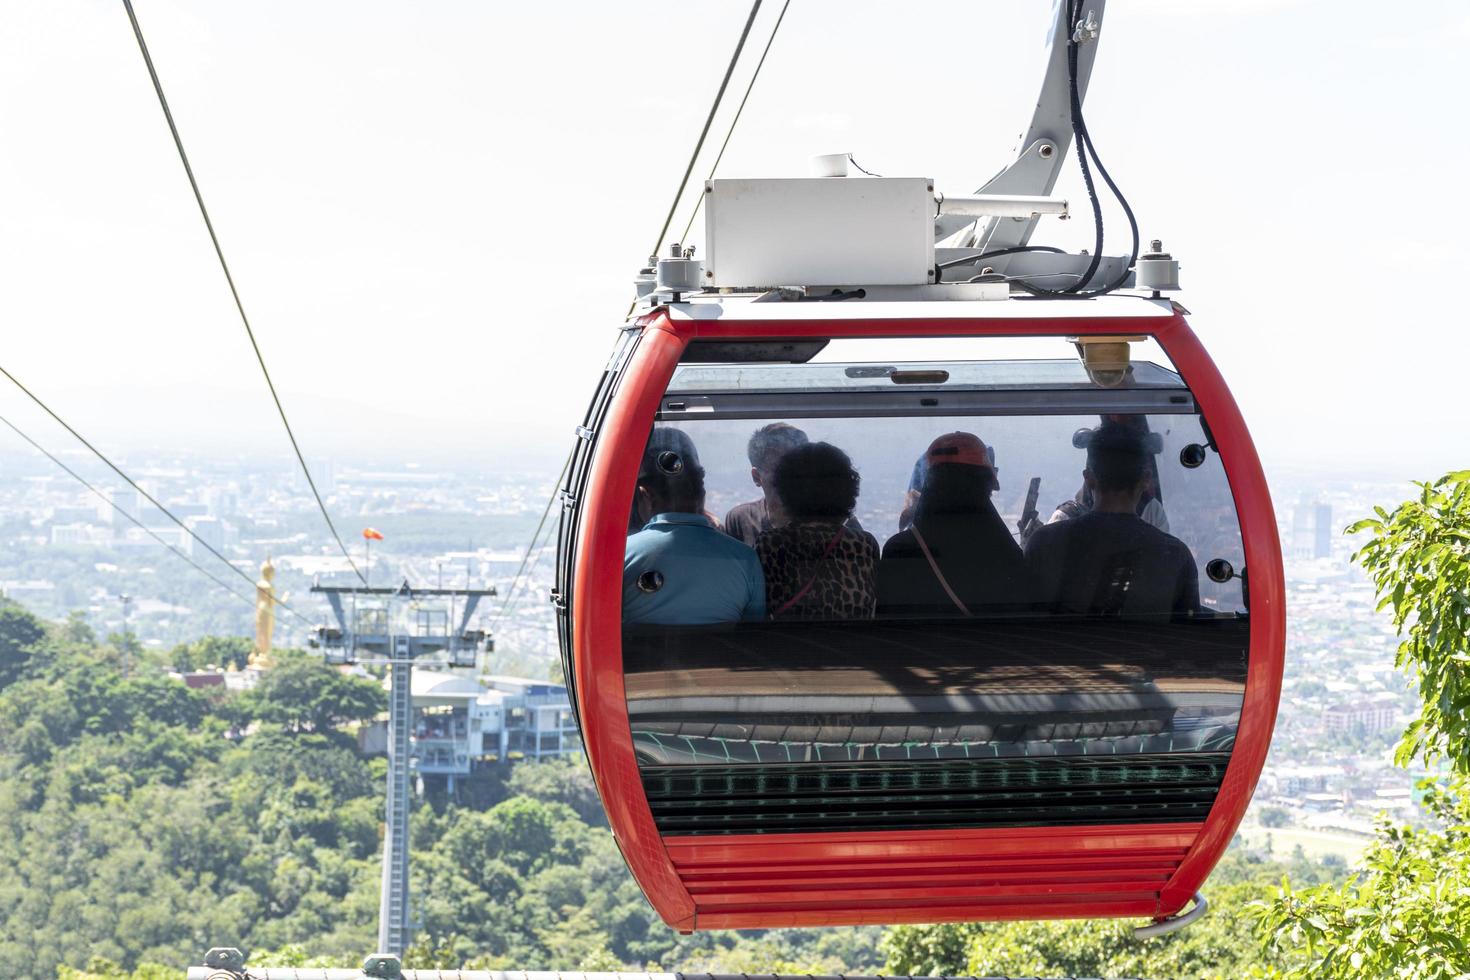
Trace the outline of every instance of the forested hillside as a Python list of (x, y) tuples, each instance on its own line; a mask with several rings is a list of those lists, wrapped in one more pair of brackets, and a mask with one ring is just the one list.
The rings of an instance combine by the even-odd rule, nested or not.
[[(154, 975), (147, 965), (185, 967), (212, 945), (236, 945), (251, 951), (251, 962), (355, 964), (375, 946), (384, 760), (360, 757), (348, 728), (385, 710), (384, 691), (372, 680), (345, 676), (304, 654), (289, 654), (248, 694), (206, 697), (167, 675), (167, 669), (242, 658), (243, 641), (211, 639), (161, 655), (148, 655), (120, 636), (99, 643), (78, 619), (51, 629), (15, 604), (0, 604), (0, 866), (0, 958), (5, 974), (52, 978), (62, 964), (97, 976)], [(659, 924), (627, 873), (604, 824), (590, 778), (578, 762), (510, 766), (481, 811), (423, 800), (412, 821), (414, 906), (421, 925), (411, 962), (576, 967), (709, 962), (799, 968), (878, 967), (877, 930), (748, 937), (724, 934), (680, 938)]]
[[(162, 654), (146, 653), (123, 636), (99, 642), (78, 619), (50, 627), (15, 605), (0, 603), (0, 865), (0, 960), (7, 976), (93, 980), (175, 979), (211, 945), (235, 945), (249, 951), (252, 965), (355, 965), (375, 944), (384, 761), (359, 755), (351, 727), (384, 711), (384, 691), (371, 679), (345, 676), (303, 653), (285, 654), (252, 692), (206, 696), (169, 677), (167, 671), (244, 658), (244, 641), (210, 638)], [(478, 810), (431, 797), (418, 803), (412, 826), (412, 892), (419, 927), (410, 965), (550, 969), (658, 968), (728, 972), (1025, 972), (1053, 968), (1091, 975), (1118, 964), (1145, 976), (1237, 976), (1260, 961), (1242, 910), (1249, 899), (1266, 897), (1283, 867), (1231, 858), (1218, 877), (1212, 917), (1180, 936), (1139, 945), (1127, 939), (1125, 923), (1028, 924), (883, 930), (873, 928), (676, 935), (659, 923), (630, 878), (607, 830), (586, 767), (579, 761), (510, 766), (487, 787)], [(1324, 869), (1299, 862), (1297, 880), (1317, 880)]]

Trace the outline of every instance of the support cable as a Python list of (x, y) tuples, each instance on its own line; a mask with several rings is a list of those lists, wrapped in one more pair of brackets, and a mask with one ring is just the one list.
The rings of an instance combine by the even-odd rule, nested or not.
[(753, 4), (696, 144), (655, 244), (649, 255), (657, 256), (663, 246), (664, 238), (671, 225), (693, 170), (732, 76), (763, 0), (756, 0)]
[[(546, 536), (540, 540), (539, 545), (534, 542), (528, 556), (530, 560), (525, 570), (525, 581), (529, 586), (541, 557), (553, 547), (553, 541), (554, 529), (548, 529)], [(510, 620), (524, 607), (527, 597), (534, 594), (527, 589), (523, 589), (507, 609), (505, 615), (505, 620)]]
[[(728, 146), (755, 84), (790, 5), (790, 0), (785, 1), (729, 127), (706, 180), (713, 178)], [(696, 199), (695, 204), (681, 238), (681, 242), (687, 241), (692, 226), (702, 205), (704, 194), (699, 194)]]
[[(674, 219), (690, 178), (761, 6), (762, 0), (754, 0), (749, 13), (686, 168), (650, 256), (656, 257), (662, 248), (665, 237)], [(530, 543), (500, 608), (490, 621), (492, 627), (505, 617), (529, 563), (534, 568), (532, 558), (536, 543), (553, 505), (571, 462), (570, 454), (548, 499)], [(786, 0), (716, 158), (714, 167), (718, 166), (787, 10), (790, 0)], [(687, 237), (699, 207), (697, 203), (683, 234)], [(637, 304), (636, 298), (627, 311), (630, 316)]]
[[(207, 542), (181, 520), (54, 411), (49, 406), (1, 365), (0, 372), (70, 434), (132, 488), (169, 518), (172, 522), (254, 588), (256, 582), (228, 558)], [(279, 599), (275, 599), (276, 604), (286, 606)]]
[(366, 585), (367, 580), (356, 564), (341, 538), (328, 512), (309, 469), (269, 372), (226, 260), (170, 109), (166, 97), (130, 0), (122, 0), (155, 91), (211, 241), (257, 361), (299, 464), (318, 507), (338, 547), (359, 579)]
[[(238, 591), (206, 569), (177, 547), (167, 541), (74, 470), (63, 461), (41, 445), (7, 418), (0, 414), (0, 421), (22, 439), (68, 474), (99, 499), (104, 501), (116, 512), (225, 591), (254, 607), (255, 599)], [(313, 625), (307, 619), (281, 600), (274, 599), (278, 605), (308, 625)]]
[(510, 609), (512, 601), (528, 568), (528, 563), (533, 567), (532, 555), (536, 550), (536, 544), (539, 539), (571, 465), (572, 456), (569, 454), (547, 500), (522, 560), (506, 592), (505, 598), (500, 607), (492, 616), (488, 628), (492, 628), (502, 621)]

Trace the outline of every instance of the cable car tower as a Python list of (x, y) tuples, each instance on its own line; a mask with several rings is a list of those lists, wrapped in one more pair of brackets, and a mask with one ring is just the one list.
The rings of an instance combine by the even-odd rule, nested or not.
[[(470, 630), (469, 624), (481, 598), (497, 595), (494, 589), (413, 589), (406, 580), (398, 587), (312, 586), (311, 592), (325, 595), (338, 625), (317, 627), (310, 644), (323, 650), (327, 664), (383, 665), (389, 668), (390, 686), (387, 788), (378, 950), (400, 956), (407, 946), (411, 929), (408, 912), (408, 834), (411, 743), (412, 670), (416, 663), (455, 667), (476, 667), (479, 653), (493, 651), (493, 639), (483, 630)], [(460, 599), (455, 626), (449, 629)]]

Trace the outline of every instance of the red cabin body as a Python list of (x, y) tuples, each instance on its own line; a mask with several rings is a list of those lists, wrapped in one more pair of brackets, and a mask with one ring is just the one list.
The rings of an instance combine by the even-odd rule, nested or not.
[[(665, 921), (678, 930), (1010, 919), (1174, 915), (1194, 896), (1241, 822), (1266, 756), (1281, 687), (1285, 619), (1280, 547), (1264, 475), (1236, 401), (1177, 307), (1163, 301), (1117, 295), (1085, 301), (675, 304), (630, 324), (589, 412), (568, 477), (558, 593), (563, 645), (586, 749), (615, 836), (639, 885)], [(871, 432), (906, 414), (894, 399), (993, 428), (1029, 424), (1018, 405), (1073, 399), (1079, 409), (1038, 409), (1069, 418), (1117, 410), (1147, 417), (1164, 440), (1194, 438), (1207, 445), (1222, 501), (1209, 520), (1228, 528), (1220, 554), (1196, 553), (1199, 564), (1224, 556), (1248, 571), (1248, 585), (1208, 586), (1219, 601), (1175, 633), (1138, 633), (1110, 622), (977, 625), (971, 622), (887, 620), (822, 627), (827, 651), (842, 651), (880, 640), (926, 664), (934, 645), (963, 651), (962, 679), (941, 691), (948, 702), (981, 705), (956, 723), (915, 714), (933, 735), (906, 741), (761, 734), (775, 721), (720, 717), (702, 729), (679, 720), (640, 721), (647, 705), (696, 705), (701, 683), (741, 685), (729, 703), (776, 704), (824, 673), (803, 660), (806, 638), (774, 623), (729, 628), (716, 638), (648, 637), (625, 629), (623, 566), (636, 483), (653, 427), (687, 411), (696, 443), (702, 418), (766, 419), (765, 409), (741, 409), (733, 386), (681, 402), (669, 385), (681, 364), (717, 361), (745, 344), (760, 357), (802, 359), (824, 341), (885, 338), (1051, 338), (1061, 351), (1069, 338), (1125, 337), (1155, 340), (1176, 371), (1169, 382), (1112, 392), (1081, 382), (979, 383), (959, 392), (963, 369), (929, 386), (820, 390), (820, 398), (872, 405)], [(1032, 690), (1048, 715), (1002, 723), (974, 715)], [(837, 411), (797, 385), (790, 418), (827, 418)], [(1192, 505), (1166, 501), (1176, 531), (1188, 538)], [(1002, 483), (1023, 439), (1019, 434), (999, 444)], [(1162, 454), (1163, 484), (1199, 479)], [(929, 704), (910, 689), (882, 689), (901, 704)], [(717, 663), (715, 650), (739, 642), (738, 665)], [(1071, 726), (1056, 719), (1072, 703), (1091, 715)], [(713, 434), (699, 448), (713, 474)], [(1079, 471), (1081, 456), (1055, 451)], [(712, 745), (729, 758), (711, 766)], [(1073, 489), (1051, 486), (1047, 501)], [(770, 660), (770, 673), (744, 667)], [(1053, 649), (1066, 665), (1045, 662)]]

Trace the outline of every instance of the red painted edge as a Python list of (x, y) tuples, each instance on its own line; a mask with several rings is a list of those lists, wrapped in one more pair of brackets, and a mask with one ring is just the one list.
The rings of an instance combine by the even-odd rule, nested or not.
[(1085, 918), (1143, 918), (1153, 916), (1157, 906), (1155, 898), (1137, 899), (1100, 898), (1091, 896), (1072, 901), (1043, 901), (996, 903), (966, 902), (958, 904), (912, 905), (893, 905), (838, 911), (810, 909), (786, 910), (763, 908), (738, 911), (701, 912), (698, 922), (699, 929), (758, 929), (796, 927), (823, 927), (951, 922)]
[(664, 849), (641, 782), (631, 738), (622, 664), (621, 637), (622, 570), (635, 481), (656, 409), (687, 341), (669, 329), (666, 315), (649, 318), (606, 413), (590, 465), (577, 544), (572, 624), (576, 686), (585, 747), (613, 832), (627, 864), (649, 901), (667, 924), (681, 930), (693, 929), (695, 906)]
[(1249, 669), (1236, 741), (1216, 801), (1192, 850), (1160, 895), (1160, 917), (1176, 914), (1188, 903), (1225, 851), (1244, 816), (1268, 753), (1278, 708), (1284, 666), (1286, 621), (1285, 580), (1277, 524), (1264, 471), (1239, 407), (1209, 354), (1181, 316), (1168, 328), (1155, 336), (1188, 383), (1218, 448), (1237, 508), (1249, 579), (1251, 636)]
[(1182, 851), (1192, 846), (1204, 826), (1197, 822), (1056, 827), (974, 828), (934, 830), (830, 832), (702, 836), (671, 836), (663, 839), (678, 868), (759, 861), (762, 867), (774, 869), (786, 863), (839, 862), (845, 867), (854, 861), (868, 858), (884, 861), (1016, 856), (1034, 858), (1045, 856), (1037, 847), (1044, 842), (1046, 852), (1072, 856), (1125, 850), (1129, 852), (1152, 849)]
[[(632, 872), (659, 915), (674, 928), (767, 928), (779, 926), (1106, 916), (1167, 916), (1182, 908), (1218, 861), (1245, 812), (1269, 747), (1284, 663), (1284, 581), (1276, 525), (1262, 468), (1236, 403), (1207, 353), (1179, 314), (1128, 320), (1106, 318), (768, 321), (764, 322), (672, 321), (659, 310), (642, 320), (644, 335), (625, 370), (607, 414), (591, 464), (577, 546), (573, 622), (578, 697), (587, 752), (615, 835)], [(1203, 825), (1179, 825), (759, 836), (751, 839), (659, 837), (640, 780), (630, 734), (621, 658), (621, 573), (634, 478), (660, 400), (689, 340), (703, 336), (773, 339), (932, 336), (1066, 336), (1146, 335), (1155, 337), (1188, 383), (1218, 443), (1241, 523), (1251, 590), (1251, 661), (1236, 744), (1214, 807)], [(989, 853), (1027, 853), (1037, 858), (1073, 852), (1062, 841), (1083, 839), (1124, 852), (1188, 846), (1187, 854), (1156, 900), (1084, 898), (1075, 901), (970, 902), (909, 908), (898, 905), (847, 910), (762, 908), (698, 915), (670, 852), (679, 853), (681, 864), (748, 847), (770, 848), (770, 859), (782, 851), (783, 836), (802, 860), (844, 861), (909, 852), (944, 858), (962, 841), (979, 843)]]

